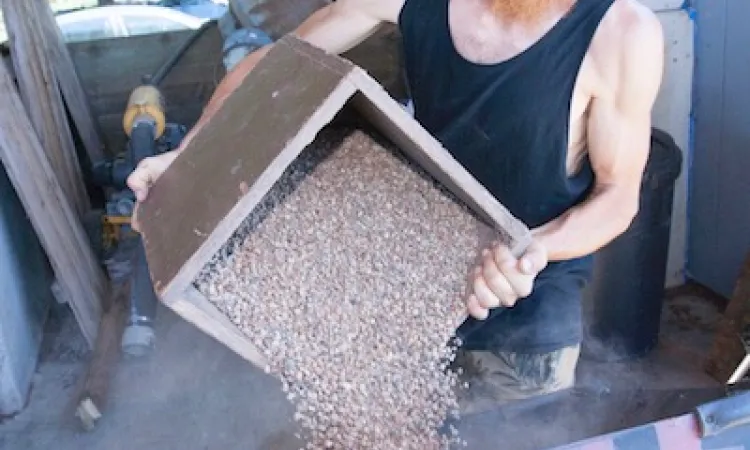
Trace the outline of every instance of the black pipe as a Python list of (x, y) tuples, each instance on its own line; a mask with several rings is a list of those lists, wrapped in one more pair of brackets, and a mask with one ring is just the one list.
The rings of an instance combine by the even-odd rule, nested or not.
[(178, 62), (184, 55), (187, 51), (208, 28), (216, 22), (214, 19), (209, 21), (205, 22), (185, 40), (172, 56), (172, 57), (163, 64), (150, 79), (144, 80), (145, 83), (158, 87), (167, 75), (171, 72)]
[[(126, 333), (129, 333), (129, 338), (123, 341), (124, 350), (132, 356), (140, 356), (146, 353), (152, 345), (153, 333), (153, 322), (155, 317), (158, 300), (151, 278), (145, 251), (141, 237), (139, 235), (136, 239), (134, 252), (132, 256), (131, 273), (131, 288)], [(157, 150), (155, 138), (155, 124), (147, 119), (136, 123), (131, 132), (130, 147), (128, 154), (128, 165), (134, 169), (141, 160), (156, 154)]]
[(131, 132), (129, 145), (131, 150), (128, 153), (131, 170), (135, 169), (140, 161), (148, 157), (154, 156), (157, 152), (155, 134), (155, 124), (149, 120), (137, 121), (136, 122)]

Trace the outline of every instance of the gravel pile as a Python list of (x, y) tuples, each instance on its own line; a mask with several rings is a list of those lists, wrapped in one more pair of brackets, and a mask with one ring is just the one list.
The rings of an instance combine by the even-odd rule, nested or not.
[(455, 356), (450, 344), (458, 319), (466, 312), (462, 301), (469, 269), (493, 233), (448, 193), (377, 136), (357, 130), (327, 129), (309, 146), (197, 279), (194, 285), (247, 335), (271, 363), (266, 370), (279, 378), (301, 424), (310, 449), (440, 449), (461, 442), (456, 430), (438, 434), (445, 419), (458, 414), (454, 390), (458, 376), (446, 368)]

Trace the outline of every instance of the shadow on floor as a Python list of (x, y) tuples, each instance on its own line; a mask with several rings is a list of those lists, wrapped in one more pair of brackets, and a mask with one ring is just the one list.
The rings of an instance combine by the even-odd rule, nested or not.
[[(105, 415), (97, 429), (90, 433), (81, 432), (74, 417), (72, 403), (88, 354), (74, 322), (67, 310), (51, 320), (28, 408), (18, 416), (0, 425), (0, 450), (148, 449), (295, 450), (303, 447), (295, 435), (291, 408), (282, 395), (277, 382), (166, 309), (159, 307), (156, 324), (157, 347), (152, 355), (142, 360), (122, 361), (117, 369)], [(721, 396), (722, 390), (701, 371), (701, 358), (710, 344), (711, 326), (720, 314), (717, 307), (688, 294), (667, 300), (662, 340), (658, 349), (640, 360), (623, 363), (601, 363), (582, 361), (579, 367), (577, 389), (564, 395), (464, 418), (458, 427), (472, 449), (538, 450), (684, 413), (698, 404)]]

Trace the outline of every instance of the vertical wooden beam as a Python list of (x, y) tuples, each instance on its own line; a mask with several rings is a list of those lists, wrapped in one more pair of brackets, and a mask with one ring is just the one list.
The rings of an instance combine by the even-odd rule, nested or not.
[(73, 139), (60, 94), (58, 82), (46, 53), (46, 41), (41, 26), (34, 16), (35, 9), (28, 0), (2, 0), (2, 9), (11, 44), (11, 54), (22, 100), (31, 119), (32, 124), (38, 135), (44, 150), (63, 191), (79, 217), (91, 207), (84, 185)]
[(741, 338), (746, 329), (750, 324), (750, 253), (748, 253), (735, 286), (733, 295), (721, 321), (719, 322), (715, 336), (713, 345), (705, 366), (706, 372), (720, 382), (725, 383), (731, 381), (732, 376), (748, 354)]
[(97, 328), (102, 314), (102, 301), (106, 288), (106, 280), (93, 252), (87, 237), (74, 208), (62, 188), (30, 120), (14, 84), (4, 64), (0, 64), (0, 150), (0, 158), (43, 246), (57, 278), (72, 309), (82, 332), (90, 346), (96, 341)]
[(91, 164), (99, 162), (104, 159), (103, 145), (100, 131), (94, 119), (88, 99), (82, 86), (72, 58), (65, 43), (62, 33), (55, 20), (53, 12), (47, 0), (26, 0), (31, 6), (34, 12), (34, 16), (43, 32), (46, 43), (45, 50), (56, 76), (63, 97), (72, 117), (75, 127), (79, 134)]

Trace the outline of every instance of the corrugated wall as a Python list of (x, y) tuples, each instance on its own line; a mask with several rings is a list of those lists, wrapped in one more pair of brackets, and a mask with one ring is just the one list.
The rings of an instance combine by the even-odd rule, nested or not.
[(697, 13), (696, 20), (697, 37), (696, 48), (694, 149), (691, 166), (689, 225), (688, 269), (690, 277), (725, 296), (730, 297), (743, 260), (750, 248), (750, 122), (750, 0), (692, 0)]

